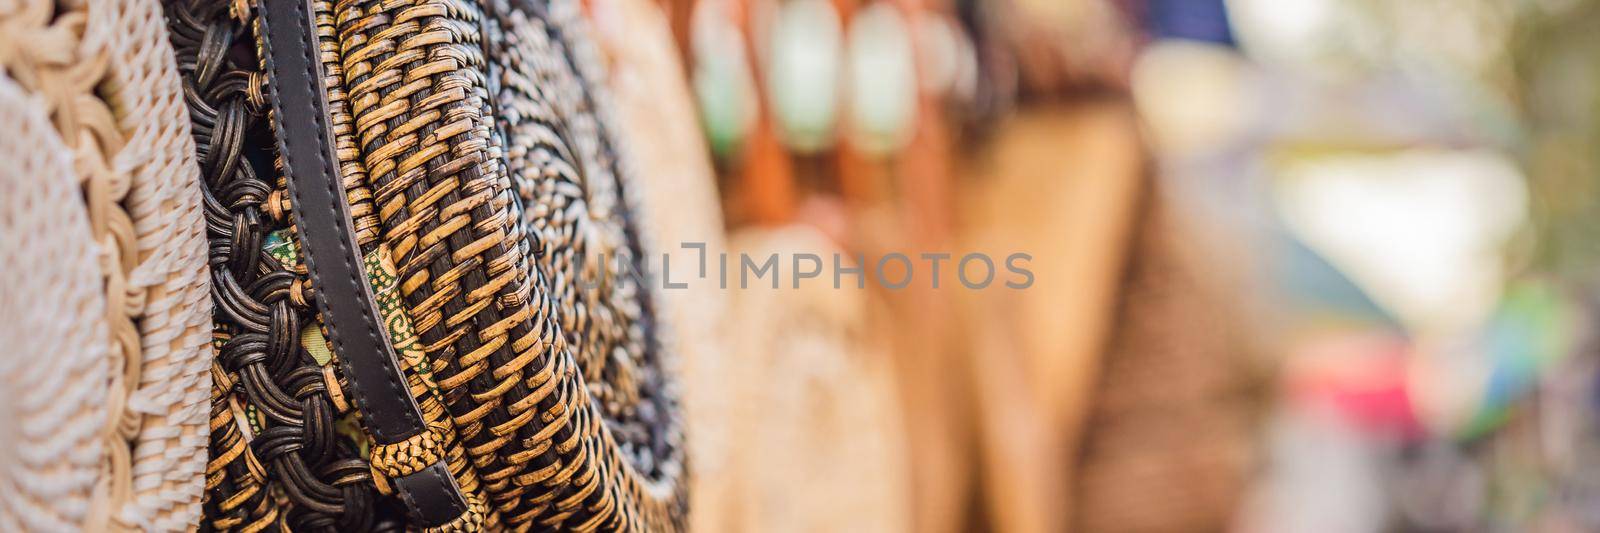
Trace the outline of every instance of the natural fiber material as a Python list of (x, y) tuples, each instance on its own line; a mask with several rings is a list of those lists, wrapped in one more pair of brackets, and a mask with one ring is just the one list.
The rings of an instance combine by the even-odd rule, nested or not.
[[(488, 261), (474, 262), (441, 277), (449, 291), (470, 290), (477, 303), (488, 304), (491, 298), (515, 299), (517, 288), (506, 284), (523, 248), (505, 248), (506, 233), (502, 224), (466, 224), (475, 201), (479, 209), (489, 195), (482, 181), (473, 182), (491, 161), (477, 151), (485, 148), (489, 125), (482, 113), (482, 98), (472, 107), (461, 103), (469, 95), (472, 58), (483, 54), (463, 41), (471, 27), (439, 16), (446, 5), (340, 3), (317, 17), (323, 35), (336, 35), (336, 41), (325, 37), (325, 64), (328, 80), (334, 137), (346, 182), (374, 190), (373, 194), (349, 193), (358, 231), (377, 238), (380, 218), (392, 218), (399, 205), (393, 201), (400, 190), (421, 178), (432, 155), (455, 159), (437, 174), (453, 185), (453, 173), (464, 173), (462, 181), (479, 190), (465, 201), (446, 208), (446, 215), (462, 223), (455, 228), (482, 232), (465, 251), (481, 253)], [(420, 218), (401, 228), (382, 227), (382, 238), (395, 262), (408, 318), (430, 354), (414, 354), (415, 367), (428, 368), (430, 381), (447, 395), (469, 379), (486, 375), (488, 351), (482, 351), (480, 338), (497, 338), (493, 343), (507, 343), (498, 319), (488, 323), (488, 330), (476, 331), (483, 323), (451, 323), (452, 333), (440, 334), (444, 326), (436, 307), (419, 312), (415, 270), (423, 263), (413, 256), (419, 245), (445, 252), (446, 233), (418, 234)], [(509, 490), (508, 471), (496, 465), (494, 450), (508, 440), (510, 429), (501, 422), (485, 433), (488, 410), (461, 410), (462, 402), (453, 402), (450, 417), (435, 409), (445, 423), (454, 425), (453, 437), (472, 451), (472, 466), (453, 472), (460, 477), (483, 477), (497, 516), (507, 513), (520, 494)], [(499, 403), (499, 396), (513, 390), (521, 368), (510, 365), (493, 372), (502, 381), (479, 390), (474, 402)], [(431, 355), (451, 334), (469, 346), (470, 359), (445, 362)], [(459, 139), (431, 135), (424, 154), (409, 151), (424, 134), (437, 128), (429, 120), (451, 120), (445, 131), (459, 131)], [(432, 72), (435, 77), (402, 78), (407, 58), (428, 58), (416, 72)], [(482, 289), (486, 275), (470, 268), (484, 265), (499, 277), (499, 293)], [(413, 50), (390, 56), (400, 42), (426, 46), (439, 54)], [(422, 117), (408, 117), (403, 106), (412, 98), (422, 101)], [(429, 202), (452, 202), (457, 198), (442, 186), (431, 195)], [(433, 40), (405, 40), (424, 31), (438, 36)], [(443, 306), (451, 292), (430, 300), (433, 306)], [(442, 18), (442, 24), (425, 28), (421, 22)], [(390, 135), (390, 119), (403, 125)], [(458, 141), (452, 154), (445, 141)], [(404, 83), (403, 91), (388, 83)], [(318, 3), (318, 11), (331, 7)], [(473, 373), (462, 373), (462, 364)]]
[(72, 153), (51, 124), (41, 98), (26, 91), (8, 77), (0, 76), (0, 120), (8, 127), (0, 147), (0, 191), (0, 251), (0, 337), (9, 344), (0, 359), (0, 418), (0, 530), (80, 530), (90, 511), (90, 493), (102, 472), (105, 447), (102, 435), (108, 415), (106, 386), (112, 375), (109, 339), (98, 259), (87, 214), (83, 210), (77, 174), (71, 163)]
[[(489, 25), (491, 73), (498, 74), (500, 91), (492, 98), (506, 138), (508, 169), (525, 208), (523, 219), (543, 247), (535, 250), (538, 268), (549, 283), (549, 295), (592, 400), (599, 406), (607, 439), (600, 437), (602, 455), (620, 454), (625, 463), (601, 484), (619, 490), (621, 519), (659, 528), (682, 520), (683, 449), (676, 395), (669, 373), (671, 366), (656, 320), (656, 287), (642, 263), (650, 241), (634, 224), (640, 217), (638, 170), (614, 134), (617, 128), (598, 50), (592, 44), (577, 2), (549, 2), (542, 18), (503, 3), (491, 3)], [(597, 498), (593, 505), (606, 505), (606, 498)]]
[(122, 389), (113, 388), (113, 395), (128, 393), (122, 420), (117, 423), (118, 437), (133, 442), (129, 479), (113, 478), (113, 523), (146, 531), (181, 531), (191, 529), (199, 518), (208, 426), (211, 304), (200, 201), (200, 183), (181, 85), (160, 7), (155, 0), (98, 0), (90, 3), (87, 46), (102, 50), (110, 59), (102, 90), (127, 141), (109, 159), (116, 174), (128, 175), (130, 186), (122, 203), (132, 221), (136, 247), (123, 255), (138, 254), (127, 279), (127, 298), (143, 308), (138, 318), (141, 357), (126, 364)]
[(126, 528), (169, 531), (187, 528), (198, 515), (201, 464), (206, 428), (203, 409), (209, 354), (205, 347), (209, 314), (193, 151), (185, 132), (176, 74), (154, 0), (120, 1), (102, 0), (59, 5), (45, 1), (21, 2), (0, 15), (0, 61), (24, 89), (36, 94), (71, 155), (82, 189), (82, 200), (71, 204), (87, 213), (94, 241), (100, 248), (104, 310), (101, 320), (108, 326), (112, 348), (106, 355), (115, 372), (104, 386), (110, 388), (103, 434), (105, 468), (96, 479), (90, 513), (80, 525), (89, 529)]
[[(728, 508), (735, 480), (729, 411), (734, 407), (729, 371), (735, 363), (726, 344), (726, 332), (740, 326), (728, 322), (728, 291), (718, 289), (715, 280), (695, 277), (702, 252), (714, 257), (725, 250), (723, 222), (710, 157), (667, 17), (658, 4), (650, 0), (597, 0), (586, 3), (609, 70), (606, 79), (615, 107), (617, 145), (629, 148), (639, 177), (628, 182), (628, 191), (640, 200), (635, 219), (647, 250), (651, 241), (660, 245), (648, 260), (659, 258), (674, 268), (662, 276), (686, 285), (659, 292), (654, 318), (670, 336), (662, 338), (678, 356), (674, 371), (679, 378), (684, 424), (691, 429), (685, 437), (685, 459), (697, 473), (689, 481), (690, 508), (702, 510), (689, 515), (688, 530), (707, 533), (735, 531)], [(680, 245), (704, 243), (704, 252)]]
[(306, 280), (288, 216), (282, 181), (275, 174), (259, 64), (253, 59), (252, 10), (215, 2), (197, 0), (167, 5), (172, 41), (184, 82), (203, 179), (214, 299), (217, 306), (215, 334), (219, 354), (213, 366), (211, 458), (206, 471), (205, 529), (254, 531), (269, 528), (365, 530), (401, 527), (404, 507), (379, 494), (362, 449), (367, 443), (358, 432), (346, 431), (355, 424), (335, 367), (312, 352), (326, 348), (309, 303), (316, 296)]
[(611, 138), (597, 58), (584, 43), (576, 3), (558, 2), (534, 14), (530, 6), (445, 0), (345, 0), (313, 3), (335, 147), (369, 281), (410, 388), (432, 431), (403, 442), (375, 447), (354, 418), (338, 364), (331, 360), (312, 309), (317, 293), (306, 278), (270, 133), (261, 70), (250, 58), (254, 4), (187, 0), (168, 6), (174, 42), (186, 85), (206, 191), (219, 351), (212, 408), (212, 460), (207, 469), (206, 528), (255, 529), (270, 526), (355, 530), (395, 528), (406, 519), (387, 482), (441, 456), (473, 508), (442, 530), (500, 529), (667, 530), (682, 528), (684, 513), (682, 439), (667, 358), (658, 338), (649, 280), (642, 267), (645, 245), (632, 226), (631, 169)]
[(568, 65), (597, 63), (594, 58), (569, 53), (560, 39), (581, 35), (575, 4), (558, 1), (536, 16), (518, 7), (490, 1), (487, 13), (471, 1), (349, 1), (335, 4), (341, 65), (358, 152), (372, 190), (382, 238), (393, 250), (404, 296), (453, 420), (496, 509), (510, 527), (670, 529), (682, 524), (681, 454), (671, 389), (663, 383), (648, 298), (636, 278), (640, 244), (629, 228), (617, 161), (592, 100), (603, 97)]
[[(350, 135), (372, 188), (383, 237), (393, 251), (408, 310), (449, 404), (450, 414), (497, 511), (515, 524), (528, 521), (518, 513), (529, 497), (509, 479), (520, 471), (507, 455), (527, 461), (526, 442), (534, 439), (532, 430), (519, 435), (535, 414), (523, 400), (528, 397), (527, 368), (533, 355), (518, 358), (507, 346), (528, 350), (549, 346), (554, 328), (542, 328), (543, 339), (528, 325), (527, 252), (512, 218), (502, 164), (488, 153), (492, 127), (483, 93), (483, 57), (477, 33), (478, 9), (469, 3), (375, 2), (343, 1), (334, 6), (344, 87), (349, 91), (351, 119), (335, 116), (333, 122), (354, 124)], [(407, 39), (416, 34), (432, 35), (433, 39)]]
[(341, 48), (332, 2), (317, 0), (313, 7), (325, 87), (328, 92), (329, 122), (333, 129), (333, 143), (356, 231), (356, 239), (364, 260), (364, 268), (383, 322), (389, 329), (389, 336), (408, 387), (430, 431), (401, 443), (375, 446), (369, 457), (381, 492), (391, 492), (385, 479), (416, 472), (445, 457), (448, 469), (467, 501), (469, 509), (460, 519), (435, 529), (443, 531), (472, 531), (482, 527), (495, 528), (500, 524), (499, 514), (488, 508), (477, 470), (471, 467), (454, 422), (446, 411), (432, 362), (427, 358), (413, 321), (405, 306), (391, 244), (380, 239), (377, 213), (374, 209), (372, 186), (352, 133), (353, 123), (340, 53)]

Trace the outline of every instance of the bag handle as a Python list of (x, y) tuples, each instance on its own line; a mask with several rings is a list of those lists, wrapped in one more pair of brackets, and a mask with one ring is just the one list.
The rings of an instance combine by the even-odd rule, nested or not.
[(263, 0), (259, 18), (275, 136), (292, 201), (292, 214), (299, 232), (318, 307), (328, 331), (329, 340), (353, 390), (354, 402), (377, 445), (371, 459), (375, 470), (388, 477), (423, 527), (445, 525), (462, 516), (469, 506), (444, 463), (443, 434), (427, 426), (401, 372), (389, 333), (380, 317), (362, 259), (333, 144), (333, 134), (328, 115), (328, 96), (318, 52), (312, 2), (308, 0)]

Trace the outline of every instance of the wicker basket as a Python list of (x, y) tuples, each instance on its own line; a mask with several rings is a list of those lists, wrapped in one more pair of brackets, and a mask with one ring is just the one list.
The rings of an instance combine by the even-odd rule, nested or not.
[[(677, 530), (685, 517), (681, 432), (649, 280), (642, 277), (643, 244), (632, 224), (631, 169), (611, 138), (604, 91), (574, 3), (513, 6), (504, 2), (343, 0), (312, 3), (334, 144), (360, 251), (411, 392), (430, 426), (440, 428), (449, 471), (469, 501), (483, 505), (446, 528)], [(169, 5), (172, 36), (187, 85), (207, 199), (218, 337), (205, 527), (250, 529), (278, 524), (294, 528), (385, 529), (405, 526), (407, 511), (385, 479), (392, 457), (375, 451), (346, 397), (349, 389), (323, 338), (289, 212), (294, 208), (272, 145), (265, 76), (253, 53), (254, 4), (185, 1)]]
[[(212, 366), (210, 462), (205, 473), (207, 495), (203, 528), (221, 530), (255, 530), (284, 526), (296, 530), (375, 530), (403, 528), (406, 513), (369, 459), (374, 445), (361, 430), (344, 381), (313, 310), (314, 293), (303, 265), (272, 138), (261, 64), (253, 55), (256, 46), (253, 5), (197, 1), (168, 4), (171, 37), (189, 98), (188, 105), (203, 176), (213, 292), (217, 303), (215, 338), (218, 354)], [(429, 422), (441, 423), (445, 417), (427, 372), (408, 367), (408, 384)], [(478, 488), (457, 442), (444, 442), (449, 463), (464, 491), (472, 495)], [(370, 231), (360, 234), (364, 256), (386, 265), (384, 252)], [(397, 353), (421, 355), (404, 335), (396, 335)], [(357, 180), (348, 192), (353, 199), (371, 196)], [(373, 285), (380, 295), (393, 293), (394, 278)]]
[[(318, 317), (276, 147), (253, 1), (174, 0), (161, 9), (154, 0), (33, 1), (0, 5), (0, 112), (16, 132), (0, 142), (6, 209), (1, 215), (0, 336), (22, 354), (51, 353), (59, 357), (0, 357), (6, 430), (0, 448), (0, 529), (261, 530), (397, 530), (408, 526), (408, 510), (386, 478), (416, 458), (372, 441), (364, 429)], [(614, 139), (603, 75), (574, 1), (545, 4), (440, 0), (342, 0), (313, 2), (335, 146), (366, 274), (412, 395), (469, 510), (440, 530), (517, 529), (675, 530), (683, 527), (686, 505), (683, 448), (670, 354), (655, 316), (658, 298), (642, 264), (649, 242), (635, 226), (634, 169)]]
[(0, 336), (9, 346), (0, 361), (0, 385), (8, 392), (0, 397), (0, 530), (68, 530), (81, 527), (89, 515), (90, 497), (102, 467), (104, 426), (107, 419), (106, 387), (112, 375), (108, 327), (103, 319), (106, 298), (99, 289), (101, 273), (88, 218), (79, 201), (80, 192), (69, 150), (50, 123), (38, 99), (7, 78), (0, 78), (0, 119), (10, 126), (7, 140), (0, 143), (0, 157), (8, 163), (0, 166), (0, 204), (0, 278)]
[(726, 249), (717, 189), (707, 147), (666, 14), (652, 0), (601, 0), (587, 3), (609, 69), (608, 86), (616, 105), (619, 141), (630, 148), (639, 168), (648, 169), (647, 179), (630, 182), (630, 190), (642, 200), (638, 214), (641, 238), (660, 244), (657, 254), (666, 254), (673, 281), (686, 284), (660, 292), (656, 316), (673, 334), (670, 342), (677, 354), (685, 425), (694, 429), (686, 436), (686, 459), (698, 474), (689, 481), (690, 508), (706, 510), (689, 514), (689, 530), (708, 533), (730, 530), (731, 513), (725, 512), (735, 484), (729, 413), (736, 402), (728, 383), (734, 359), (727, 343), (729, 292), (718, 289), (714, 280), (694, 278), (702, 252), (682, 245), (704, 244), (704, 253), (714, 256)]
[[(131, 529), (171, 531), (189, 528), (198, 516), (207, 427), (204, 406), (209, 355), (206, 345), (210, 313), (195, 166), (176, 71), (155, 0), (70, 2), (28, 1), (9, 4), (0, 15), (0, 64), (48, 121), (50, 129), (37, 134), (55, 138), (54, 148), (26, 135), (7, 139), (8, 148), (58, 155), (71, 163), (71, 173), (39, 175), (74, 176), (78, 193), (52, 209), (87, 217), (88, 234), (58, 245), (84, 246), (95, 250), (97, 279), (85, 285), (101, 292), (96, 318), (109, 349), (99, 354), (111, 374), (71, 376), (73, 383), (92, 383), (101, 390), (104, 415), (94, 436), (101, 444), (92, 456), (101, 464), (89, 478), (88, 512), (67, 522), (88, 530)], [(7, 290), (78, 290), (62, 286), (7, 286)], [(50, 495), (73, 502), (79, 493)], [(25, 299), (6, 303), (33, 305)]]

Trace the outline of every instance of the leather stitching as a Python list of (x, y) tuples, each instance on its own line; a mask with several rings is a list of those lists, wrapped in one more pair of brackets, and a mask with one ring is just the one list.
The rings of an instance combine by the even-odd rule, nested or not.
[[(453, 481), (440, 474), (444, 464), (442, 460), (418, 472), (410, 477), (421, 476), (423, 480), (430, 482), (435, 485), (439, 492), (447, 494), (459, 491)], [(451, 497), (448, 502), (449, 506), (448, 516), (458, 516), (467, 510), (464, 500)]]
[[(339, 185), (321, 147), (327, 145), (326, 130), (321, 110), (317, 109), (315, 90), (309, 83), (299, 88), (308, 96), (308, 112), (313, 122), (318, 149), (311, 150), (319, 174), (329, 193), (329, 210), (348, 218), (347, 210), (339, 202)], [(306, 64), (307, 81), (318, 82), (309, 34), (310, 22), (305, 9), (295, 9), (298, 24), (296, 30)], [(353, 287), (357, 288), (354, 297), (365, 307), (369, 307), (358, 272), (359, 267), (353, 264), (352, 254), (345, 239), (336, 239), (341, 261)], [(339, 320), (324, 320), (337, 353), (349, 364)], [(346, 372), (356, 393), (354, 398), (361, 411), (371, 413), (365, 394), (369, 389), (362, 384), (359, 372)], [(281, 150), (286, 174), (292, 177), (297, 175), (294, 170), (295, 151), (286, 148), (295, 140), (280, 130), (279, 138), (285, 149)], [(373, 341), (373, 346), (383, 346), (386, 342), (380, 337), (369, 313), (359, 313), (359, 320), (366, 336)], [(273, 60), (271, 33), (267, 16), (261, 16), (261, 22), (266, 44), (268, 69), (277, 72), (279, 68)], [(403, 409), (398, 413), (384, 413), (398, 416), (415, 427), (409, 434), (425, 430), (418, 415), (413, 409)], [(389, 394), (409, 394), (397, 382), (393, 372), (382, 372), (383, 384)], [(313, 283), (323, 287), (323, 279), (308, 246), (307, 260)], [(305, 205), (301, 187), (295, 187), (293, 193), (297, 204)], [(378, 435), (386, 432), (375, 423), (370, 428), (375, 434), (387, 440), (395, 435)], [(273, 106), (279, 113), (279, 122), (286, 121), (287, 115), (282, 111), (282, 102), (274, 102)], [(278, 90), (289, 90), (278, 83)], [(321, 307), (326, 310), (327, 306), (325, 301)], [(302, 226), (301, 232), (309, 231)]]
[[(340, 181), (326, 156), (327, 132), (323, 110), (318, 109), (316, 59), (312, 54), (311, 27), (307, 11), (302, 4), (296, 11), (297, 31), (308, 82), (300, 87), (307, 97), (307, 109), (314, 124), (316, 149), (310, 150), (318, 174), (329, 195), (328, 204), (347, 236), (350, 226), (348, 208), (341, 203)], [(443, 468), (441, 461), (405, 478), (407, 486), (413, 478), (424, 483), (412, 487), (437, 497), (429, 499), (431, 504), (442, 496), (447, 507), (445, 517), (425, 516), (425, 520), (447, 522), (466, 511), (464, 499), (452, 480), (441, 477), (436, 467)], [(371, 309), (369, 291), (360, 275), (360, 265), (356, 264), (347, 237), (335, 240), (343, 267), (348, 274), (354, 296), (363, 309)], [(358, 378), (359, 372), (345, 372), (354, 390), (353, 396), (359, 410), (369, 416), (368, 429), (383, 441), (377, 422), (378, 413), (373, 413), (367, 400), (369, 391)], [(409, 398), (409, 393), (397, 380), (397, 363), (392, 355), (380, 350), (378, 363), (386, 366), (381, 375), (388, 394)], [(286, 174), (291, 178), (302, 175), (295, 172), (296, 151), (288, 149), (291, 143), (299, 148), (300, 144), (281, 127), (276, 132)], [(372, 312), (358, 313), (358, 321), (375, 349), (382, 350), (388, 342), (378, 331)], [(267, 69), (274, 74), (281, 72), (274, 58), (269, 17), (264, 14), (260, 18)], [(409, 404), (397, 413), (381, 413), (385, 416), (398, 416), (415, 428), (401, 433), (415, 434), (427, 430), (415, 405)], [(339, 321), (325, 320), (336, 351), (347, 368), (351, 365)], [(316, 268), (311, 247), (306, 246), (306, 259), (313, 284), (324, 288), (321, 272)], [(401, 488), (398, 492), (408, 507), (420, 515), (422, 510), (412, 490)], [(281, 125), (287, 117), (282, 101), (275, 99), (272, 105)], [(295, 186), (292, 191), (297, 206), (306, 205), (302, 187)], [(274, 90), (288, 90), (279, 80), (282, 76), (273, 75), (272, 86)], [(303, 214), (296, 212), (296, 218), (301, 222), (302, 232), (306, 231)], [(322, 301), (319, 306), (326, 312), (329, 308), (328, 302)]]
[(448, 495), (445, 501), (448, 506), (441, 515), (447, 518), (443, 520), (435, 520), (430, 516), (428, 521), (437, 523), (426, 525), (431, 526), (449, 522), (469, 510), (463, 498), (453, 496), (459, 493), (459, 488), (449, 477), (443, 460), (431, 464), (427, 467), (412, 474), (396, 480), (397, 491), (409, 508), (420, 511), (413, 492)]

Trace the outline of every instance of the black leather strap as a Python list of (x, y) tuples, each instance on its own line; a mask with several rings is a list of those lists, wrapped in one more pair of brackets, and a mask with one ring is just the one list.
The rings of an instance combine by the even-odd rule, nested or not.
[[(263, 0), (260, 18), (276, 140), (292, 197), (292, 210), (313, 284), (317, 291), (317, 304), (367, 430), (380, 445), (400, 442), (429, 430), (408, 388), (366, 277), (334, 150), (323, 75), (310, 0)], [(441, 460), (427, 468), (393, 480), (396, 487), (424, 527), (443, 524), (454, 519), (467, 509), (463, 495)]]

